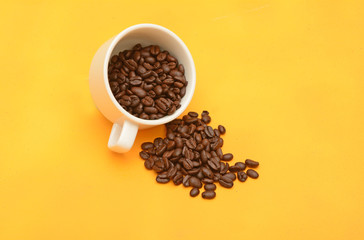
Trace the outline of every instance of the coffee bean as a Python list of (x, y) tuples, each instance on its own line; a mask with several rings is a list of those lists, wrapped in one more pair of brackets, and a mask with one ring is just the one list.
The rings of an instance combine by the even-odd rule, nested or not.
[(226, 173), (224, 176), (231, 179), (232, 181), (236, 180), (236, 175), (233, 173)]
[(189, 180), (189, 185), (196, 188), (201, 188), (202, 186), (202, 184), (200, 180), (196, 177), (192, 176)]
[(180, 185), (182, 182), (183, 178), (183, 174), (179, 172), (177, 172), (177, 173), (173, 179), (173, 183), (176, 185)]
[(163, 145), (158, 146), (156, 150), (156, 154), (157, 156), (161, 156), (167, 149), (167, 146), (165, 144), (161, 144)]
[(259, 166), (259, 162), (253, 161), (255, 160), (247, 159), (246, 158), (245, 163), (248, 167), (255, 168)]
[(205, 199), (212, 199), (216, 197), (216, 193), (213, 191), (206, 191), (202, 193), (202, 197)]
[(201, 170), (204, 176), (208, 177), (209, 178), (213, 178), (213, 172), (207, 167), (202, 167)]
[(224, 126), (220, 125), (219, 125), (217, 129), (219, 129), (220, 134), (225, 134), (226, 132), (226, 130)]
[(183, 165), (186, 170), (191, 170), (193, 167), (193, 163), (190, 159), (186, 158), (183, 162)]
[(139, 154), (140, 156), (143, 160), (147, 160), (149, 158), (149, 154), (147, 152), (143, 151), (142, 150)]
[(221, 176), (220, 179), (221, 180), (225, 182), (230, 183), (234, 181), (232, 178), (231, 179), (229, 175), (228, 177), (226, 173), (225, 175)]
[(190, 139), (186, 141), (186, 143), (187, 147), (191, 149), (195, 149), (196, 147), (196, 143), (194, 139), (192, 138), (190, 138)]
[(222, 187), (228, 188), (232, 188), (233, 186), (233, 182), (227, 182), (225, 181), (220, 179), (219, 182)]
[(211, 126), (207, 126), (205, 129), (205, 131), (204, 131), (207, 136), (211, 138), (214, 136), (214, 131), (212, 127)]
[(190, 196), (192, 197), (196, 197), (200, 192), (198, 188), (192, 188), (190, 192)]
[(222, 160), (227, 161), (231, 161), (233, 158), (233, 154), (229, 153), (225, 154), (224, 154), (222, 158)]
[(177, 171), (177, 168), (176, 167), (172, 167), (168, 170), (167, 174), (168, 178), (172, 178), (176, 175)]
[(247, 172), (246, 172), (249, 177), (255, 179), (259, 177), (259, 175), (256, 171), (252, 169), (248, 169)]
[(240, 168), (235, 165), (234, 166), (230, 166), (229, 169), (229, 171), (234, 173), (240, 171)]
[(247, 174), (245, 172), (241, 171), (242, 172), (238, 172), (237, 175), (238, 180), (242, 182), (245, 182), (247, 178)]
[(236, 162), (235, 165), (238, 169), (239, 167), (239, 171), (242, 171), (246, 169), (246, 165), (244, 163), (240, 162)]
[(217, 165), (214, 161), (208, 160), (207, 162), (209, 167), (216, 171), (219, 170), (220, 165)]
[(141, 146), (142, 149), (144, 150), (148, 150), (152, 148), (154, 148), (154, 144), (150, 142), (144, 142)]
[(190, 185), (189, 181), (191, 177), (190, 175), (186, 175), (183, 179), (183, 184), (185, 187), (189, 187)]
[(214, 182), (214, 180), (212, 179), (207, 178), (203, 178), (201, 181), (206, 184), (210, 184)]
[(163, 178), (159, 177), (159, 174), (156, 178), (156, 181), (159, 183), (167, 183), (171, 180), (168, 178)]
[(154, 162), (150, 160), (146, 160), (144, 163), (145, 168), (148, 168), (146, 169), (151, 170), (153, 168), (154, 164)]
[(204, 189), (210, 191), (208, 190), (212, 191), (216, 190), (216, 185), (214, 184), (206, 184), (204, 187)]
[(143, 88), (139, 87), (132, 87), (131, 90), (134, 94), (141, 98), (144, 98), (146, 96), (146, 92)]

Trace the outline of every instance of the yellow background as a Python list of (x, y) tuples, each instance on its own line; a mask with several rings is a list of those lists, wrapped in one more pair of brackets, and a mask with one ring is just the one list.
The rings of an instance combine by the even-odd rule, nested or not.
[[(364, 5), (362, 1), (174, 1), (2, 1), (0, 13), (0, 70), (0, 239), (229, 239), (364, 239), (364, 126)], [(181, 186), (156, 184), (154, 172), (146, 170), (138, 154), (142, 142), (151, 140), (164, 134), (163, 126), (139, 132), (133, 150), (126, 154), (111, 153), (106, 146), (112, 124), (97, 111), (90, 96), (88, 84), (88, 72), (92, 57), (101, 44), (127, 27), (142, 22), (156, 23), (169, 28), (183, 39), (193, 55), (197, 71), (197, 83), (194, 97), (188, 109), (196, 111), (209, 110), (213, 119), (212, 125), (222, 124), (226, 126), (224, 152), (233, 152), (236, 160), (251, 158), (261, 162), (259, 180), (248, 179), (246, 183), (237, 182), (232, 190), (218, 187), (216, 200), (211, 201), (189, 197), (189, 190)]]

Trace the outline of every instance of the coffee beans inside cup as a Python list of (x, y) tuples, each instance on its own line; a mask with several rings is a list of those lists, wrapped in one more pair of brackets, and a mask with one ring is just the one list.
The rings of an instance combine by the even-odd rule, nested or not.
[(191, 187), (190, 196), (195, 197), (200, 194), (200, 189), (204, 186), (205, 191), (202, 192), (202, 197), (206, 199), (212, 199), (216, 197), (216, 183), (225, 188), (232, 188), (236, 179), (244, 183), (248, 177), (255, 179), (259, 177), (258, 173), (252, 169), (245, 171), (247, 167), (254, 168), (259, 167), (259, 162), (247, 158), (244, 162), (236, 162), (234, 165), (227, 163), (233, 160), (234, 156), (230, 153), (223, 154), (222, 148), (225, 143), (221, 137), (227, 131), (221, 124), (215, 129), (208, 125), (212, 119), (207, 111), (203, 111), (199, 119), (197, 112), (190, 112), (181, 119), (176, 119), (166, 125), (167, 130), (165, 138), (158, 137), (152, 142), (146, 142), (141, 145), (140, 157), (145, 160), (144, 164), (147, 169), (153, 170), (157, 173), (156, 180), (159, 183), (167, 183), (171, 181), (176, 185), (182, 184), (186, 187)]
[(118, 54), (111, 57), (108, 68), (108, 77), (111, 90), (115, 98), (122, 107), (131, 114), (137, 117), (144, 119), (152, 120), (161, 118), (167, 115), (171, 115), (181, 106), (180, 102), (186, 92), (187, 81), (184, 74), (184, 66), (178, 62), (178, 60), (167, 51), (162, 49), (157, 45), (153, 45), (142, 47), (141, 44), (136, 44), (132, 49), (123, 51)]

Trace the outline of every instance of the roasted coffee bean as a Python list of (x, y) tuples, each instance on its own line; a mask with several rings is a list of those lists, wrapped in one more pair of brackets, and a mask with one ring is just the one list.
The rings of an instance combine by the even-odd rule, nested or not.
[(202, 167), (201, 170), (204, 176), (208, 177), (209, 178), (213, 178), (213, 176), (214, 176), (212, 171), (207, 167)]
[(167, 146), (165, 144), (161, 144), (163, 145), (158, 146), (156, 150), (156, 154), (157, 156), (161, 156), (167, 149)]
[(154, 148), (154, 144), (150, 142), (144, 142), (141, 146), (142, 149), (144, 150), (148, 150), (152, 148)]
[(214, 182), (214, 180), (209, 178), (203, 178), (201, 181), (206, 184), (210, 184)]
[(172, 178), (174, 184), (176, 185), (180, 185), (182, 182), (183, 178), (183, 174), (181, 172), (177, 171), (177, 172), (173, 178), (173, 180)]
[(183, 179), (183, 184), (185, 187), (189, 187), (190, 185), (189, 181), (191, 177), (190, 175), (185, 175), (185, 177)]
[(187, 147), (191, 149), (195, 149), (196, 147), (196, 143), (194, 139), (192, 138), (190, 138), (190, 139), (186, 141), (186, 143)]
[(211, 126), (207, 126), (205, 129), (205, 133), (208, 137), (212, 138), (214, 135), (214, 131), (212, 127)]
[(222, 187), (228, 188), (232, 188), (233, 186), (233, 182), (227, 182), (221, 179), (220, 178), (219, 182)]
[(245, 172), (241, 171), (242, 172), (238, 172), (237, 175), (238, 180), (242, 182), (245, 182), (247, 178), (247, 174)]
[(205, 199), (212, 199), (216, 197), (216, 193), (213, 191), (206, 191), (202, 193), (202, 197)]
[(186, 170), (191, 170), (193, 167), (193, 163), (190, 159), (186, 158), (183, 162), (183, 165)]
[(206, 184), (204, 187), (205, 190), (212, 191), (216, 190), (216, 185), (212, 183), (213, 184)]
[(231, 166), (229, 167), (229, 171), (234, 173), (240, 171), (240, 168), (238, 166), (234, 165), (235, 166)]
[(199, 188), (192, 188), (190, 192), (190, 196), (193, 197), (195, 197), (200, 193)]
[(218, 129), (214, 129), (215, 136), (220, 137), (220, 133)]
[(259, 166), (259, 162), (249, 159), (247, 159), (246, 158), (245, 163), (248, 167), (255, 168)]
[(205, 116), (202, 116), (202, 121), (206, 123), (210, 123), (211, 119), (211, 117), (207, 115), (203, 115)]
[(217, 165), (214, 161), (208, 160), (207, 162), (209, 167), (214, 170), (217, 171), (219, 170), (220, 165)]
[(223, 155), (222, 149), (220, 148), (219, 147), (216, 151), (217, 156), (221, 159), (222, 159)]
[(220, 179), (221, 180), (228, 183), (235, 181), (231, 178), (230, 179), (230, 175), (229, 177), (226, 173), (225, 175), (221, 176)]
[(219, 124), (218, 129), (220, 133), (221, 135), (222, 133), (222, 135), (226, 133), (226, 130), (224, 126), (220, 125)]
[[(201, 180), (205, 177), (204, 176), (202, 172), (200, 171), (199, 171), (196, 176), (198, 178)], [(194, 161), (194, 163), (195, 163), (195, 162)]]
[(169, 168), (169, 169), (167, 173), (168, 178), (172, 178), (176, 175), (177, 171), (177, 168), (176, 167), (173, 167)]
[(259, 177), (259, 175), (256, 171), (252, 169), (248, 169), (247, 172), (246, 172), (249, 177), (255, 179)]
[(226, 173), (224, 176), (231, 179), (233, 181), (237, 180), (236, 179), (236, 175), (233, 173)]
[(236, 162), (235, 165), (235, 166), (239, 168), (239, 171), (242, 171), (246, 169), (246, 165), (244, 163), (240, 162)]
[(212, 144), (211, 143), (211, 148), (214, 150), (216, 150), (222, 147), (223, 145), (223, 140), (222, 138), (218, 138), (218, 140)]
[(163, 178), (159, 177), (159, 174), (156, 178), (156, 181), (159, 183), (167, 183), (171, 180), (168, 178)]
[(154, 104), (154, 100), (149, 96), (144, 97), (141, 101), (141, 102), (144, 106), (149, 107), (153, 105)]
[(143, 160), (147, 160), (149, 158), (149, 154), (147, 152), (143, 151), (142, 150), (139, 154), (140, 156)]
[(151, 170), (153, 168), (154, 164), (154, 162), (150, 160), (146, 160), (144, 163), (145, 168), (148, 168), (146, 169)]
[(189, 180), (189, 185), (196, 188), (201, 188), (202, 186), (202, 184), (200, 180), (196, 177), (192, 176)]
[(222, 157), (222, 160), (225, 161), (231, 161), (233, 158), (233, 154), (229, 153), (226, 153), (228, 154), (224, 154)]
[(169, 141), (169, 143), (167, 145), (167, 150), (171, 150), (175, 148), (175, 142), (173, 141)]
[(154, 107), (144, 107), (144, 112), (148, 114), (154, 114), (158, 112), (158, 110)]
[(224, 174), (228, 172), (227, 171), (229, 170), (229, 164), (227, 163), (220, 162), (220, 174)]
[(143, 88), (139, 87), (132, 87), (131, 90), (134, 94), (141, 98), (144, 98), (146, 96), (146, 92)]

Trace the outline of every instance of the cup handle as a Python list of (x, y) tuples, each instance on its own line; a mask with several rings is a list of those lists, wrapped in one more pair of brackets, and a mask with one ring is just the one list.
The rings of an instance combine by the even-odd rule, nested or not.
[(130, 150), (135, 140), (138, 129), (138, 125), (127, 120), (125, 120), (122, 125), (115, 123), (113, 124), (111, 132), (108, 143), (108, 147), (113, 151), (121, 153), (124, 153)]

